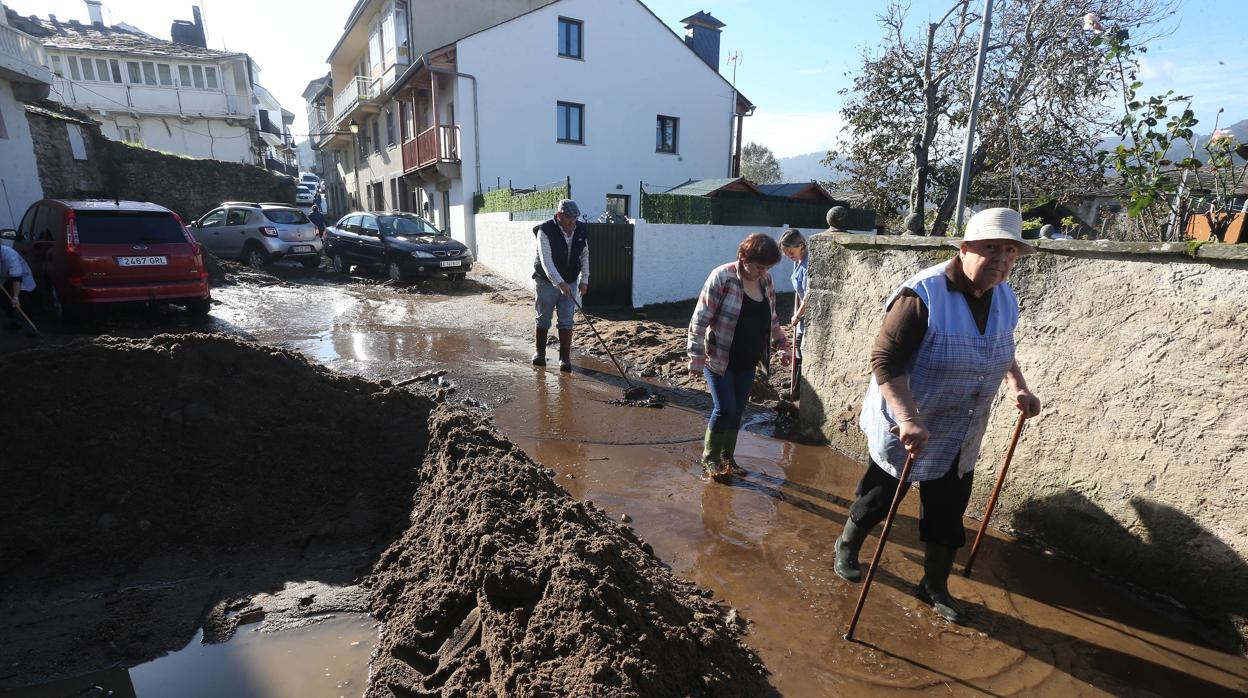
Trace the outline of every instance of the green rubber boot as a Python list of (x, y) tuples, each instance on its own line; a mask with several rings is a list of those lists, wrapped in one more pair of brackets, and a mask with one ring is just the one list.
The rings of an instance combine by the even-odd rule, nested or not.
[(850, 582), (857, 583), (862, 580), (863, 574), (858, 558), (861, 547), (867, 536), (870, 529), (857, 524), (848, 516), (842, 533), (835, 543), (835, 561), (834, 570), (838, 576)]
[(725, 432), (723, 456), (727, 469), (733, 476), (744, 477), (746, 474), (745, 470), (738, 465), (735, 460), (735, 450), (739, 434), (739, 430), (730, 430)]
[(702, 459), (705, 478), (715, 479), (719, 478), (722, 468), (726, 432), (714, 432), (708, 427), (704, 436), (704, 449)]
[(932, 605), (939, 615), (956, 624), (965, 624), (966, 618), (964, 614), (948, 591), (947, 583), (958, 548), (931, 543), (927, 543), (924, 564), (925, 574), (918, 588), (918, 595), (921, 600)]

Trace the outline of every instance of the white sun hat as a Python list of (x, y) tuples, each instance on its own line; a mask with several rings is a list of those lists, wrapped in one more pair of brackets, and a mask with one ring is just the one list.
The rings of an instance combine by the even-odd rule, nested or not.
[(1032, 254), (1037, 250), (1022, 237), (1022, 214), (1012, 208), (988, 208), (974, 214), (968, 222), (963, 241), (996, 240), (1008, 240), (1021, 245), (1021, 254)]

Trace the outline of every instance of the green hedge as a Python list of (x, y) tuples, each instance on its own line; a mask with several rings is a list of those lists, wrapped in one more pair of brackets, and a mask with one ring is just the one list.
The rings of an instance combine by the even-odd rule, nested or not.
[(570, 198), (567, 185), (563, 185), (552, 189), (517, 194), (510, 188), (491, 191), (475, 197), (475, 213), (510, 212), (553, 212), (562, 199)]
[[(675, 194), (643, 194), (641, 217), (649, 222), (672, 224), (708, 224), (734, 226), (757, 226), (774, 227), (784, 225), (801, 228), (825, 228), (827, 211), (832, 207), (826, 202), (812, 203), (774, 198), (720, 196), (715, 198), (687, 196)], [(875, 228), (875, 214), (873, 210), (851, 208), (849, 226), (853, 230), (870, 230)]]

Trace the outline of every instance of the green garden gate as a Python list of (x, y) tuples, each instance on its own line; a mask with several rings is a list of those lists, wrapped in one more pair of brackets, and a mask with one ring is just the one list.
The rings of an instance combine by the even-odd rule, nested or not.
[(634, 228), (632, 224), (600, 223), (587, 223), (590, 254), (590, 291), (586, 297), (585, 305), (590, 308), (631, 308), (632, 297)]

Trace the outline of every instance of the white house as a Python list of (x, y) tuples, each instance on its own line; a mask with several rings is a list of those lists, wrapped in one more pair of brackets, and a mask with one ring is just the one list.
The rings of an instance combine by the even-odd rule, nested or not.
[(91, 22), (9, 15), (10, 22), (40, 39), (54, 77), (51, 98), (92, 115), (101, 125), (103, 134), (111, 139), (141, 144), (150, 148), (195, 157), (262, 165), (284, 160), (289, 144), (286, 113), (258, 83), (256, 66), (246, 54), (207, 49), (198, 8), (193, 8), (195, 22), (175, 21), (171, 31), (178, 41), (165, 41), (125, 25), (105, 26), (98, 0), (86, 0)]
[(15, 228), (28, 206), (44, 196), (38, 177), (31, 133), (21, 101), (33, 101), (47, 96), (52, 82), (52, 74), (44, 66), (45, 58), (42, 46), (37, 39), (9, 25), (4, 5), (0, 2), (0, 163), (4, 163), (0, 170), (0, 228)]
[[(573, 196), (591, 218), (609, 208), (636, 217), (639, 182), (672, 186), (688, 180), (726, 176), (731, 171), (735, 123), (753, 108), (718, 72), (720, 23), (705, 12), (686, 19), (687, 37), (678, 37), (639, 0), (550, 0), (511, 4), (502, 16), (464, 18), (451, 39), (445, 27), (433, 32), (427, 17), (413, 17), (409, 64), (393, 81), (370, 84), (349, 94), (350, 104), (337, 97), (326, 118), (332, 132), (347, 133), (350, 122), (368, 109), (385, 114), (392, 103), (398, 123), (387, 143), (401, 152), (394, 197), (372, 199), (400, 209), (426, 201), (436, 223), (473, 245), (473, 196), (498, 182), (531, 185), (571, 179)], [(331, 69), (331, 81), (340, 95), (339, 74)], [(350, 136), (328, 136), (349, 142)], [(433, 46), (421, 41), (447, 41)]]

